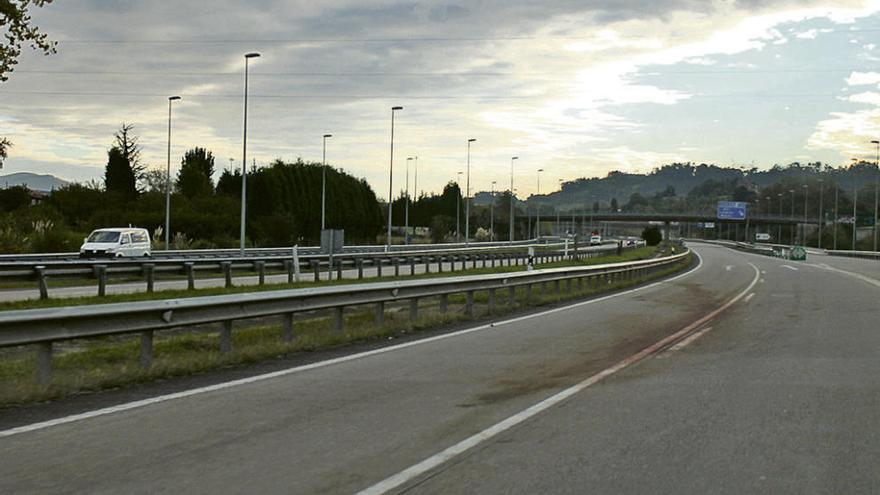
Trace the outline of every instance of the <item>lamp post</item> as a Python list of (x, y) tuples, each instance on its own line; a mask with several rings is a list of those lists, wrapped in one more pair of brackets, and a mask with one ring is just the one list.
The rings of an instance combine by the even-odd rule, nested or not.
[(514, 163), (519, 157), (515, 156), (511, 158), (510, 181), (510, 191), (509, 232), (509, 243), (513, 243), (515, 235), (514, 230), (514, 220), (515, 216), (514, 205)]
[(416, 201), (418, 201), (420, 196), (419, 191), (417, 186), (418, 184), (418, 156), (414, 156), (414, 192), (416, 195)]
[(804, 222), (802, 228), (802, 234), (801, 238), (803, 246), (806, 246), (806, 228), (807, 218), (808, 196), (808, 187), (805, 183), (802, 187), (804, 192)]
[(470, 192), (470, 153), (471, 143), (476, 142), (475, 137), (467, 140), (467, 164), (465, 206), (465, 244), (469, 245), (469, 236), (470, 232), (469, 227), (469, 214)]
[(781, 219), (783, 215), (783, 193), (777, 193), (779, 200), (779, 211), (780, 223), (778, 223), (778, 236), (779, 244), (782, 244), (782, 228)]
[(391, 129), (390, 152), (389, 181), (388, 209), (387, 220), (386, 252), (390, 250), (391, 242), (392, 218), (392, 207), (393, 203), (392, 199), (393, 175), (393, 162), (394, 140), (394, 121), (395, 111), (402, 110), (403, 106), (395, 106), (391, 108)]
[(410, 200), (409, 189), (409, 165), (413, 158), (411, 157), (407, 157), (406, 162), (406, 171), (405, 202), (405, 227), (404, 234), (405, 244), (409, 245), (409, 204)]
[(491, 181), (491, 192), (490, 215), (490, 241), (494, 241), (494, 215), (495, 193), (495, 189), (496, 181)]
[(461, 170), (457, 174), (456, 185), (458, 193), (456, 199), (456, 242), (460, 242), (460, 207), (461, 201), (460, 180), (463, 173)]
[(168, 98), (168, 129), (167, 152), (166, 175), (165, 194), (166, 192), (165, 217), (165, 249), (170, 250), (170, 206), (171, 188), (170, 169), (171, 147), (172, 125), (172, 102), (182, 99), (180, 96), (172, 96)]
[[(556, 234), (557, 236), (561, 235), (560, 220), (560, 211), (558, 207), (556, 207)], [(560, 193), (562, 189), (562, 187), (563, 179), (559, 177), (558, 181), (560, 188)]]
[(833, 212), (834, 210), (833, 227), (833, 249), (837, 251), (837, 230), (836, 226), (839, 216), (838, 217), (839, 209), (839, 187), (836, 181), (834, 185), (835, 189), (835, 202)]
[[(880, 182), (875, 174), (874, 221), (873, 238), (873, 251), (878, 251), (878, 207), (880, 207), (878, 203), (878, 186)], [(877, 170), (874, 174), (880, 173), (880, 140), (872, 140), (871, 143), (877, 145), (877, 162), (876, 160)]]
[(857, 204), (858, 186), (854, 187), (853, 209), (852, 232), (853, 230), (852, 239), (852, 245), (851, 250), (856, 251), (857, 231)]
[(324, 134), (322, 138), (322, 188), (321, 211), (321, 229), (322, 231), (326, 229), (325, 219), (326, 205), (326, 144), (327, 138), (331, 138), (332, 134)]
[(790, 244), (793, 245), (795, 244), (795, 235), (794, 212), (794, 208), (795, 200), (794, 196), (795, 190), (793, 189), (789, 189), (789, 193), (791, 194), (791, 201), (790, 220), (793, 222), (790, 227)]
[[(536, 202), (536, 234), (535, 238), (538, 239), (540, 238), (540, 203)], [(537, 191), (536, 196), (540, 194), (540, 174), (545, 169), (537, 169)]]
[(245, 61), (244, 101), (243, 122), (243, 147), (242, 170), (242, 184), (241, 203), (240, 226), (240, 254), (243, 255), (245, 247), (246, 215), (246, 179), (247, 175), (246, 162), (247, 140), (247, 125), (248, 121), (247, 117), (248, 101), (248, 71), (250, 59), (260, 57), (260, 53), (252, 52), (244, 55)]
[(824, 223), (823, 195), (824, 188), (823, 179), (818, 179), (819, 185), (819, 192), (820, 196), (818, 218), (818, 237), (817, 246), (820, 250), (822, 246), (822, 231)]

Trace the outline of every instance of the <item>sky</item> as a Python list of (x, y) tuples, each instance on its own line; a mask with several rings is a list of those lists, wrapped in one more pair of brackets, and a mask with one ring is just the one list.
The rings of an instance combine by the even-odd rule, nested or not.
[(142, 159), (149, 168), (166, 168), (168, 95), (183, 96), (172, 108), (172, 174), (186, 150), (199, 145), (214, 152), (217, 169), (241, 167), (245, 52), (261, 53), (249, 63), (248, 161), (263, 167), (276, 159), (321, 161), (323, 134), (333, 134), (327, 142), (327, 163), (367, 180), (382, 198), (388, 197), (392, 105), (405, 107), (395, 114), (393, 188), (395, 197), (406, 185), (407, 157), (418, 157), (418, 190), (433, 192), (466, 170), (469, 138), (471, 191), (509, 189), (512, 155), (514, 188), (521, 197), (537, 192), (546, 193), (558, 189), (560, 180), (602, 176), (613, 170), (643, 173), (667, 163), (688, 161), (761, 168), (798, 161), (844, 165), (854, 157), (875, 160), (871, 140), (880, 136), (880, 0), (826, 1), (782, 1), (625, 0), (536, 2), (529, 0), (407, 2), (391, 0), (373, 1), (92, 0), (58, 1), (32, 13), (34, 22), (60, 44), (51, 57), (25, 50), (8, 83), (0, 83), (0, 134), (15, 143), (2, 171), (48, 173), (73, 181), (101, 180), (108, 150), (121, 123), (132, 123), (143, 147)]

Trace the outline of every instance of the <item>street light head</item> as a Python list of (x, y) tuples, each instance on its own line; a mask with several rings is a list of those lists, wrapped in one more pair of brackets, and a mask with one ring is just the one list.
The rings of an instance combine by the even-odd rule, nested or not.
[(181, 100), (181, 97), (179, 96), (171, 96), (167, 99), (169, 99), (169, 101), (174, 101)]
[(470, 142), (474, 142), (477, 140), (474, 138), (470, 138), (472, 139), (468, 139), (469, 144)]
[(404, 108), (401, 106), (395, 106), (390, 109), (393, 111), (401, 110)]
[(324, 133), (323, 138), (331, 138), (332, 136), (332, 134), (325, 134)]
[(248, 59), (252, 58), (256, 58), (261, 56), (261, 54), (256, 52), (251, 52), (244, 55), (244, 57)]
[(876, 140), (872, 140), (871, 143), (874, 144), (880, 144), (880, 141)]
[(514, 160), (518, 160), (520, 158), (517, 156), (515, 156), (510, 159)]
[(538, 169), (537, 172), (542, 172), (545, 170), (543, 169)]

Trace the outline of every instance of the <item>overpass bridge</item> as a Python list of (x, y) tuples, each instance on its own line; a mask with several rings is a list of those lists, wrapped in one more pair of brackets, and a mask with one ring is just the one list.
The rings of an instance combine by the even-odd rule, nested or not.
[[(748, 223), (756, 224), (791, 225), (811, 224), (816, 225), (820, 222), (816, 217), (810, 217), (782, 215), (750, 215), (744, 220), (718, 219), (716, 213), (714, 212), (700, 213), (688, 212), (684, 213), (666, 212), (659, 213), (647, 212), (560, 212), (560, 221), (571, 222), (573, 217), (577, 223), (585, 221), (594, 223), (599, 222), (635, 222), (639, 223), (656, 222), (670, 223), (674, 222), (685, 223), (699, 223), (712, 222), (717, 223), (744, 224)], [(534, 221), (536, 215), (517, 215), (517, 222), (525, 222)], [(557, 215), (553, 214), (541, 216), (542, 223), (556, 221)]]

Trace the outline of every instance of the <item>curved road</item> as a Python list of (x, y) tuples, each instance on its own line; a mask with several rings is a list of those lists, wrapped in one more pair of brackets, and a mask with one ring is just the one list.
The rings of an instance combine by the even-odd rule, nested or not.
[(356, 493), (754, 493), (866, 493), (880, 490), (880, 358), (877, 304), (880, 288), (877, 262), (814, 256), (804, 263), (790, 262), (694, 243), (703, 263), (694, 271), (674, 279), (608, 297), (330, 361), (134, 403), (32, 425), (20, 417), (0, 418), (0, 493), (46, 492), (63, 493)]

